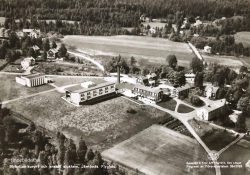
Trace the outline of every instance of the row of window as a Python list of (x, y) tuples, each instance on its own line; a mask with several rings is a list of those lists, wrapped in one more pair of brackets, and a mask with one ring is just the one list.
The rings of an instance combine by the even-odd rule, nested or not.
[(136, 88), (133, 90), (140, 92), (148, 94), (153, 96), (157, 96), (157, 94), (155, 93), (144, 90)]
[[(83, 93), (82, 92), (81, 97), (84, 97), (86, 94), (87, 96), (91, 94), (91, 92), (87, 92), (87, 94)], [(93, 96), (96, 96), (98, 92), (97, 93), (98, 90), (94, 90), (93, 92), (92, 90)], [(108, 92), (109, 87), (105, 87), (105, 93), (109, 93)], [(100, 95), (103, 94), (103, 89), (99, 89), (99, 92)], [(114, 87), (115, 86), (111, 86), (110, 89), (113, 89)]]
[[(81, 94), (81, 100), (84, 100), (85, 98), (84, 94)], [(93, 97), (96, 97), (98, 94), (98, 93), (93, 93)], [(90, 99), (91, 97), (91, 96), (89, 93), (87, 96), (87, 99)], [(109, 92), (108, 89), (107, 91), (106, 89), (105, 94), (110, 93)], [(100, 95), (104, 94), (103, 92), (99, 92), (99, 94)]]

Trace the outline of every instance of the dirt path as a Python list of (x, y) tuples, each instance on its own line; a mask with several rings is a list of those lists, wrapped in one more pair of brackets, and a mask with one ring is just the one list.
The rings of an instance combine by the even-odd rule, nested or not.
[(76, 56), (80, 57), (92, 62), (94, 64), (98, 67), (103, 71), (104, 71), (104, 68), (101, 64), (94, 60), (86, 56), (85, 56), (82, 54), (69, 51), (67, 52)]

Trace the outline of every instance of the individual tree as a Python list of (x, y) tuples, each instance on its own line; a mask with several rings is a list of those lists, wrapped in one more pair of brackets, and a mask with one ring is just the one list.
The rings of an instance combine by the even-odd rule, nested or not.
[(30, 57), (36, 58), (36, 54), (33, 48), (29, 48), (28, 54), (26, 54)]
[(250, 98), (248, 97), (241, 97), (238, 102), (237, 105), (237, 109), (240, 110), (245, 114), (250, 114)]
[(5, 140), (6, 142), (10, 142), (14, 141), (17, 136), (18, 136), (18, 132), (17, 130), (15, 121), (11, 118), (9, 117), (5, 117), (3, 120), (3, 125), (5, 129)]
[(92, 150), (93, 149), (88, 149), (87, 153), (86, 154), (86, 158), (85, 158), (87, 162), (91, 161), (91, 159), (92, 161), (95, 155)]
[(4, 45), (0, 45), (0, 59), (5, 59), (6, 51), (6, 49), (2, 46)]
[(238, 71), (241, 73), (247, 73), (248, 72), (248, 68), (245, 66), (241, 66), (240, 70)]
[(236, 78), (237, 78), (238, 74), (232, 69), (231, 69), (228, 75), (228, 82), (230, 85), (232, 81)]
[(168, 55), (166, 60), (168, 63), (169, 67), (174, 68), (177, 66), (177, 61), (178, 63), (176, 56), (172, 54), (171, 54), (169, 55)]
[(226, 90), (225, 89), (221, 87), (221, 88), (218, 89), (217, 99), (221, 99), (225, 97), (226, 94)]
[(136, 62), (137, 62), (133, 56), (130, 58), (130, 66), (135, 66)]
[(235, 122), (235, 127), (238, 132), (245, 132), (246, 130), (246, 118), (244, 114), (239, 114), (238, 117), (236, 124)]
[(190, 102), (195, 106), (199, 106), (202, 102), (200, 98), (199, 97), (195, 95), (192, 95), (188, 98), (190, 98)]
[(47, 58), (47, 52), (43, 52), (42, 55), (43, 60), (45, 60), (46, 62)]
[[(74, 165), (76, 162), (77, 155), (76, 152), (76, 147), (72, 139), (68, 139), (66, 143), (66, 147), (67, 149), (65, 153), (64, 164), (64, 165), (68, 166), (70, 165)], [(72, 168), (66, 168), (64, 171), (66, 175), (69, 175), (74, 174), (74, 169)]]
[[(44, 151), (40, 151), (39, 154), (38, 158), (39, 160), (39, 167), (43, 166), (47, 166), (48, 168), (49, 164), (48, 159), (48, 154)], [(45, 175), (49, 173), (49, 169), (47, 168), (39, 168), (39, 170), (40, 174)]]
[(57, 47), (57, 45), (54, 39), (52, 42), (51, 48), (56, 49)]
[(35, 144), (35, 153), (38, 157), (38, 155), (40, 151), (44, 145), (44, 139), (43, 135), (39, 130), (35, 130), (32, 134), (32, 139)]
[(61, 45), (58, 51), (59, 52), (59, 56), (62, 57), (66, 57), (67, 52), (67, 48), (66, 48), (65, 44), (61, 44)]
[(203, 76), (204, 78), (203, 72), (196, 72), (195, 78), (194, 81), (195, 87), (199, 87), (200, 89), (203, 85)]
[(79, 141), (79, 146), (77, 152), (77, 156), (79, 163), (82, 163), (82, 165), (85, 161), (85, 157), (87, 150), (87, 146), (85, 142), (82, 137), (81, 137)]
[(64, 161), (64, 158), (66, 149), (64, 144), (66, 139), (66, 138), (62, 133), (58, 132), (57, 135), (57, 147), (58, 151), (57, 156), (57, 161), (58, 165), (62, 165)]
[(50, 47), (50, 43), (48, 38), (46, 38), (45, 40), (44, 38), (43, 45), (43, 51), (45, 52), (49, 51)]
[(202, 60), (198, 59), (200, 58), (194, 57), (193, 57), (191, 62), (190, 63), (190, 67), (193, 71), (194, 74), (196, 74), (196, 72), (202, 72), (203, 68), (203, 64)]

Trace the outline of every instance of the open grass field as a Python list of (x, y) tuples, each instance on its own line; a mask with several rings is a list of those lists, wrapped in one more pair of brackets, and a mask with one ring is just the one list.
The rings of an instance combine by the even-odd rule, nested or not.
[(0, 67), (4, 65), (5, 63), (6, 65), (6, 61), (4, 59), (0, 59)]
[(244, 47), (250, 47), (250, 32), (239, 32), (234, 35), (235, 39), (236, 44), (237, 43), (241, 43), (240, 42), (242, 43)]
[(21, 85), (17, 83), (16, 84), (15, 77), (17, 76), (13, 75), (8, 75), (0, 74), (0, 85), (1, 83), (0, 92), (0, 100), (3, 101), (9, 100), (20, 97), (37, 93), (48, 90), (55, 88), (49, 85), (44, 85), (36, 87), (29, 87)]
[(166, 39), (137, 36), (126, 36), (122, 35), (116, 36), (77, 36), (71, 35), (69, 36), (65, 36), (62, 40), (64, 43), (75, 48), (92, 56), (101, 55), (107, 55), (116, 56), (120, 55), (125, 58), (129, 58), (133, 56), (138, 59), (147, 59), (152, 62), (166, 63), (166, 57), (170, 54), (175, 54), (178, 60), (180, 65), (187, 65), (194, 55), (189, 47), (187, 43), (173, 42)]
[(236, 144), (229, 148), (224, 152), (221, 154), (218, 160), (218, 162), (240, 162), (239, 166), (240, 165), (242, 165), (242, 168), (221, 168), (221, 173), (227, 175), (235, 175), (237, 174), (242, 175), (246, 175), (250, 174), (249, 171), (246, 170), (245, 165), (248, 161), (250, 158), (250, 150), (249, 148), (245, 148)]
[(193, 111), (194, 109), (190, 107), (183, 104), (180, 104), (178, 107), (177, 112), (182, 113), (188, 113)]
[(117, 145), (112, 148), (102, 152), (102, 156), (107, 159), (117, 162), (125, 166), (133, 169), (137, 169), (142, 172), (149, 175), (170, 175), (193, 174), (206, 175), (215, 174), (214, 169), (189, 169), (186, 167), (186, 163), (189, 162), (207, 161), (207, 155), (200, 145), (195, 140), (171, 130), (162, 126), (154, 125), (125, 141)]
[(96, 83), (96, 84), (100, 84), (106, 82), (106, 81), (101, 78), (90, 78), (74, 77), (55, 77), (51, 76), (51, 78), (55, 81), (55, 85), (59, 87), (68, 85), (73, 84), (79, 84), (81, 83), (90, 81)]
[(6, 18), (4, 17), (0, 17), (0, 24), (4, 24)]
[[(127, 139), (162, 119), (168, 114), (152, 107), (142, 108), (134, 103), (123, 98), (118, 97), (92, 105), (85, 105), (80, 107), (76, 107), (68, 103), (61, 98), (62, 95), (54, 91), (37, 96), (7, 104), (6, 106), (30, 119), (35, 122), (35, 124), (42, 126), (52, 131), (61, 131), (68, 137), (76, 141), (81, 135), (88, 145), (96, 149), (101, 150), (111, 147), (118, 143)], [(134, 114), (127, 113), (128, 107), (133, 109), (137, 112)]]
[(232, 68), (239, 68), (244, 64), (237, 58), (232, 56), (228, 56), (212, 55), (207, 55), (203, 53), (201, 53), (202, 57), (204, 58), (205, 62), (210, 63), (210, 62), (212, 63), (217, 62), (218, 64), (225, 65)]
[(218, 151), (220, 150), (229, 144), (236, 139), (236, 136), (232, 133), (228, 133), (230, 132), (220, 129), (208, 124), (201, 121), (197, 121), (191, 120), (189, 122), (196, 132), (207, 146), (210, 150), (214, 150)]
[(165, 101), (165, 100), (157, 104), (158, 105), (162, 107), (170, 110), (173, 111), (175, 110), (177, 102), (173, 99), (171, 98), (169, 99)]

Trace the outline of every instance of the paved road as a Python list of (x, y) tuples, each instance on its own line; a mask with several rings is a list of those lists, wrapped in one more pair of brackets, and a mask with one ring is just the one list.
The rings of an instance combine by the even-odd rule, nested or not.
[(56, 88), (49, 90), (40, 92), (38, 93), (33, 94), (22, 97), (16, 98), (14, 99), (1, 102), (0, 104), (5, 104), (16, 101), (24, 99), (35, 96), (46, 93), (51, 92), (56, 90)]
[(79, 57), (86, 59), (86, 60), (90, 61), (98, 67), (103, 71), (104, 71), (104, 68), (101, 64), (94, 60), (89, 57), (85, 56), (82, 54), (69, 51), (67, 52), (69, 53)]

